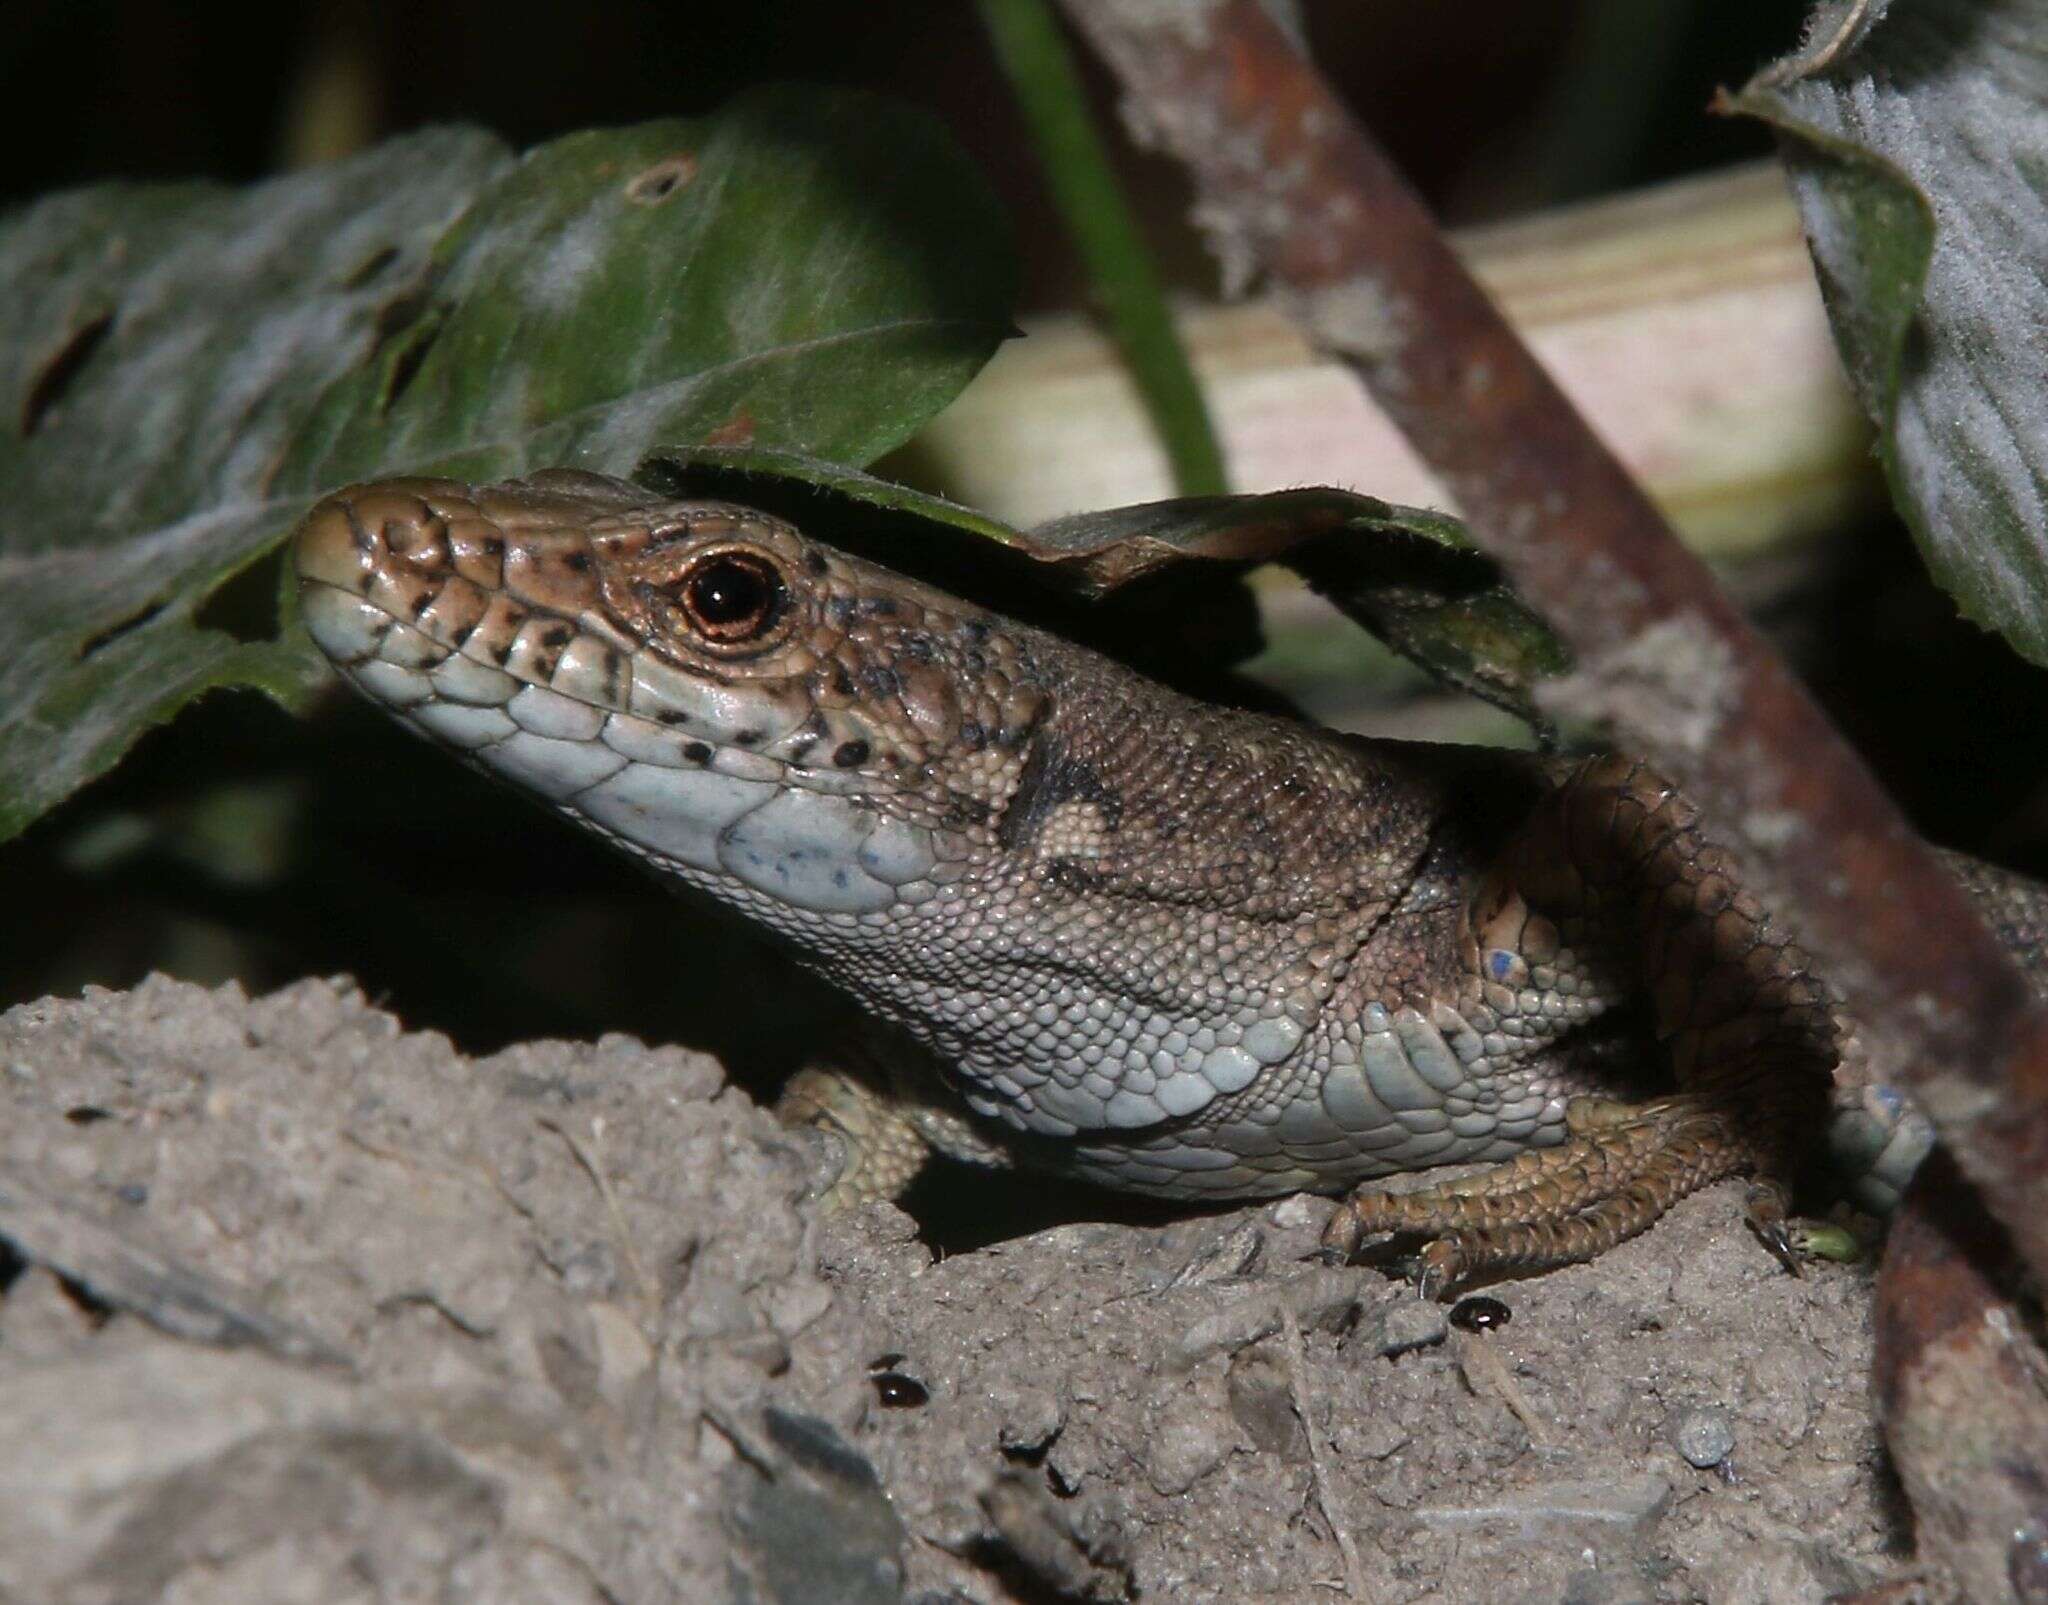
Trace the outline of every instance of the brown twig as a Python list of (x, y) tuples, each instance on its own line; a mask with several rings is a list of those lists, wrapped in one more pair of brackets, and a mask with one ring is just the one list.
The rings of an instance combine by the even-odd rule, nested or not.
[(1916, 1513), (1919, 1559), (1943, 1567), (1968, 1599), (2037, 1598), (2048, 1584), (2048, 1364), (2028, 1337), (2028, 1321), (2005, 1291), (2014, 1282), (2010, 1246), (1955, 1177), (1948, 1155), (1937, 1151), (1916, 1176), (1892, 1229), (1880, 1282), (1874, 1384), (1882, 1406), (1890, 1455)]
[(1283, 1298), (1277, 1301), (1276, 1311), (1287, 1367), (1291, 1401), (1303, 1428), (1310, 1461), (1312, 1485), (1339, 1552), (1349, 1598), (1363, 1602), (1370, 1598), (1363, 1567), (1346, 1512), (1329, 1472), (1321, 1427), (1314, 1413), (1307, 1388), (1307, 1364), (1302, 1331), (1291, 1305)]
[(1571, 712), (1609, 717), (1626, 744), (1651, 756), (1745, 847), (1745, 858), (1852, 999), (1886, 1079), (1911, 1088), (2035, 1270), (2048, 1276), (2048, 1020), (2031, 1007), (2024, 982), (1952, 881), (1786, 667), (1740, 615), (1522, 345), (1456, 258), (1416, 195), (1254, 0), (1190, 0), (1172, 7), (1132, 0), (1063, 0), (1066, 10), (1129, 90), (1133, 118), (1189, 165), (1227, 267), (1261, 267), (1319, 342), (1349, 360), (1449, 489), (1473, 534), (1580, 656)]

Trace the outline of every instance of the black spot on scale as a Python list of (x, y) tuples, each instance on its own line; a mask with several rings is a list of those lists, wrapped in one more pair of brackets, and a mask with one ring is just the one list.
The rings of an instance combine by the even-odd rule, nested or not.
[(575, 634), (570, 625), (558, 623), (544, 628), (536, 637), (536, 648), (530, 664), (530, 678), (541, 683), (551, 682), (557, 671), (564, 650)]
[(685, 711), (674, 709), (663, 709), (656, 712), (655, 716), (656, 720), (664, 725), (671, 726), (687, 723), (689, 716)]
[(822, 576), (827, 572), (828, 566), (827, 561), (821, 553), (813, 549), (805, 553), (804, 561), (807, 571), (814, 576)]
[(755, 747), (764, 739), (764, 731), (757, 728), (748, 728), (735, 733), (732, 740), (738, 745), (744, 747)]
[(961, 745), (967, 752), (978, 752), (986, 746), (988, 741), (988, 733), (983, 725), (977, 721), (967, 720), (961, 724), (958, 738)]
[(854, 697), (856, 688), (850, 675), (843, 666), (835, 666), (833, 678), (833, 689), (837, 695), (848, 698)]
[(708, 763), (713, 755), (713, 749), (707, 744), (701, 741), (692, 741), (685, 744), (682, 749), (682, 755), (686, 760), (700, 765)]
[(565, 555), (562, 560), (563, 566), (571, 572), (578, 573), (587, 572), (590, 566), (590, 560), (588, 554), (581, 552), (572, 552)]
[(844, 742), (833, 753), (833, 762), (836, 767), (844, 769), (854, 768), (866, 762), (870, 755), (870, 745), (865, 741), (856, 739)]
[(880, 701), (893, 699), (900, 694), (902, 687), (901, 679), (894, 670), (879, 666), (867, 666), (861, 670), (861, 681), (870, 698)]
[(428, 609), (436, 598), (436, 593), (422, 592), (414, 597), (410, 604), (410, 612), (415, 620), (419, 619)]

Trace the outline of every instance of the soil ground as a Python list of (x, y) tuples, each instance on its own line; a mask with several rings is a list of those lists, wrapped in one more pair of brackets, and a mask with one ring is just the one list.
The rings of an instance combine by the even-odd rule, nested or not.
[(1378, 1605), (1816, 1602), (1880, 1579), (1906, 1550), (1905, 1519), (1871, 1418), (1867, 1268), (1785, 1276), (1739, 1226), (1740, 1187), (1714, 1188), (1600, 1262), (1491, 1289), (1512, 1319), (1468, 1332), (1378, 1269), (1328, 1270), (1307, 1261), (1327, 1205), (1307, 1198), (1147, 1226), (1079, 1220), (940, 1257), (893, 1207), (820, 1222), (805, 1201), (819, 1158), (697, 1054), (621, 1038), (527, 1043), (477, 1060), (378, 1011), (346, 981), (305, 981), (260, 999), (156, 978), (134, 990), (27, 1004), (0, 1017), (0, 1236), (14, 1244), (0, 1316), (0, 1599), (19, 1602), (525, 1600), (642, 1602), (1373, 1601)]

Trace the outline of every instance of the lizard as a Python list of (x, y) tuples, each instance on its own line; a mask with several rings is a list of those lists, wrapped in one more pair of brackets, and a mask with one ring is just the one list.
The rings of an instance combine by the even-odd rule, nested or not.
[[(1774, 1255), (1798, 1268), (1793, 1183), (1823, 1131), (1856, 1150), (1875, 1203), (1896, 1192), (1932, 1139), (1925, 1121), (1865, 1075), (1854, 1020), (1681, 793), (1643, 761), (1372, 740), (1190, 699), (1101, 655), (814, 540), (786, 520), (733, 502), (668, 499), (631, 483), (571, 469), (498, 485), (400, 478), (337, 490), (307, 514), (291, 543), (305, 626), (345, 679), (405, 724), (637, 857), (667, 883), (708, 896), (773, 933), (862, 1007), (876, 1030), (790, 1080), (778, 1112), (829, 1137), (838, 1162), (827, 1205), (900, 1195), (932, 1152), (1198, 1203), (1312, 1192), (1342, 1195), (1322, 1241), (1344, 1260), (1382, 1239), (1419, 1242), (1416, 1273), (1428, 1293), (1587, 1259), (1646, 1229), (1678, 1199), (1716, 1179), (1747, 1176), (1744, 1216)], [(2048, 889), (1956, 855), (1954, 871), (2039, 977)], [(1382, 1185), (1396, 1172), (1484, 1165), (1406, 1192)]]

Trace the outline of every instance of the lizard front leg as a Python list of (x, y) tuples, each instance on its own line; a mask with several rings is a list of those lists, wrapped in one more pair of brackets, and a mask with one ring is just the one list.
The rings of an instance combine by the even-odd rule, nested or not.
[(1008, 1168), (1013, 1159), (971, 1126), (939, 1081), (923, 1049), (878, 1025), (854, 1030), (829, 1061), (812, 1061), (790, 1077), (775, 1105), (775, 1113), (786, 1125), (822, 1134), (838, 1151), (838, 1169), (819, 1195), (821, 1209), (828, 1213), (875, 1201), (896, 1201), (909, 1189), (934, 1153), (994, 1168)]
[(1369, 1233), (1400, 1232), (1432, 1236), (1421, 1257), (1422, 1283), (1433, 1294), (1477, 1277), (1583, 1261), (1646, 1229), (1681, 1197), (1725, 1175), (1750, 1174), (1749, 1219), (1775, 1254), (1794, 1265), (1786, 1218), (1791, 1180), (1802, 1150), (1822, 1123), (1838, 1042), (1833, 1005), (1802, 954), (1739, 886), (1730, 858), (1702, 838), (1695, 809), (1645, 764), (1604, 757), (1581, 765), (1541, 802), (1473, 899), (1471, 915), (1478, 989), (1523, 987), (1558, 946), (1604, 953), (1641, 988), (1675, 1072), (1676, 1094), (1638, 1105), (1581, 1097), (1567, 1105), (1567, 1141), (1467, 1179), (1404, 1194), (1360, 1188), (1340, 1208), (1324, 1235), (1327, 1250), (1349, 1258)]

